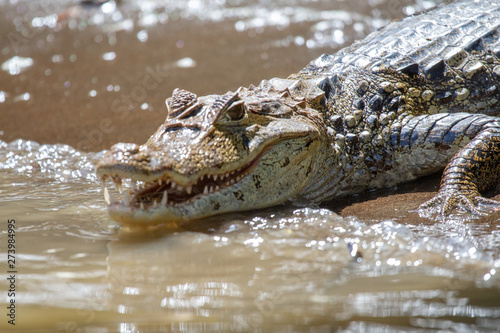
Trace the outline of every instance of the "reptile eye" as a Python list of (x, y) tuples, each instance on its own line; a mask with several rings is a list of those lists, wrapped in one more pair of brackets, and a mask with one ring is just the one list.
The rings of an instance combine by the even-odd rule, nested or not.
[(243, 118), (245, 114), (245, 108), (244, 101), (241, 100), (234, 103), (230, 106), (226, 112), (227, 116), (232, 120), (239, 120)]

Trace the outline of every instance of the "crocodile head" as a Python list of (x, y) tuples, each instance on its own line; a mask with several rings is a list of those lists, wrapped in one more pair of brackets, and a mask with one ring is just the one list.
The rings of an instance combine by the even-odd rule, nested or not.
[[(236, 92), (199, 97), (188, 91), (176, 89), (171, 98), (167, 99), (168, 116), (165, 122), (143, 146), (122, 143), (114, 145), (97, 165), (97, 175), (101, 179), (110, 218), (128, 225), (152, 225), (164, 222), (179, 222), (223, 213), (261, 208), (285, 202), (300, 193), (310, 175), (314, 170), (324, 131), (320, 114), (311, 108), (311, 104), (320, 103), (324, 95), (321, 91), (310, 93), (308, 98), (300, 97), (294, 93), (304, 87), (289, 88), (290, 80), (263, 81), (259, 87), (241, 88)], [(120, 187), (124, 179), (128, 185), (118, 197), (105, 187), (108, 178)]]

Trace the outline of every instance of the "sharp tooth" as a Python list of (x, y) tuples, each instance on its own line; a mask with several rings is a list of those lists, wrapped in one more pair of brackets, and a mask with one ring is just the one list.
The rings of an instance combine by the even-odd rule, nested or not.
[(142, 201), (140, 204), (140, 209), (143, 210), (144, 210), (144, 205)]
[(131, 183), (131, 191), (134, 192), (136, 191), (137, 185), (137, 181), (132, 180)]
[(155, 210), (158, 206), (158, 204), (156, 200), (153, 200), (153, 207)]
[(122, 185), (122, 181), (119, 177), (119, 179), (114, 181), (116, 186), (120, 193), (122, 193), (123, 189)]
[(184, 190), (184, 187), (180, 184), (178, 184), (177, 187), (178, 190), (180, 191)]
[(166, 186), (167, 185), (170, 183), (170, 179), (167, 178), (165, 182)]
[(209, 192), (209, 193), (213, 193), (214, 191), (213, 187), (210, 187)]
[(204, 181), (203, 180), (205, 176), (206, 175), (202, 175), (200, 178), (200, 181)]
[(217, 182), (218, 176), (216, 173), (213, 177), (215, 182), (216, 180)]
[(159, 186), (162, 186), (162, 182), (163, 184), (162, 179), (159, 179), (158, 184), (159, 182)]
[(230, 174), (231, 173), (227, 172), (226, 171), (225, 178), (228, 178)]
[(164, 207), (167, 203), (168, 199), (168, 194), (166, 189), (163, 193), (163, 197), (162, 198), (161, 203)]
[(102, 191), (104, 191), (105, 187), (105, 181), (106, 180), (102, 179), (100, 181), (100, 186)]
[(107, 203), (107, 205), (110, 205), (112, 201), (112, 197), (107, 188), (105, 188), (104, 191), (104, 196), (105, 200)]
[(127, 191), (125, 191), (124, 198), (124, 205), (127, 207), (131, 206), (130, 205), (130, 199), (129, 192)]
[(192, 190), (192, 185), (191, 185), (187, 187), (186, 188), (186, 192), (189, 194), (191, 194)]
[(219, 185), (218, 184), (215, 188), (216, 191), (219, 191), (220, 189)]
[(171, 183), (171, 187), (173, 188), (177, 187), (175, 186), (177, 185), (175, 181), (172, 181)]
[(207, 186), (204, 186), (203, 194), (208, 194), (208, 190)]
[(241, 176), (237, 176), (236, 181), (240, 181), (241, 180)]
[(234, 179), (231, 179), (230, 182), (232, 184), (236, 183), (235, 182)]

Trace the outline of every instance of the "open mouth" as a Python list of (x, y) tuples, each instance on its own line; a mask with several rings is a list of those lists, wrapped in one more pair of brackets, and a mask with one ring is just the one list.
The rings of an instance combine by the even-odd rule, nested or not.
[[(124, 178), (118, 174), (107, 174), (101, 177), (101, 186), (108, 206), (112, 206), (117, 205), (122, 208), (139, 209), (157, 209), (161, 207), (174, 207), (188, 204), (204, 196), (208, 196), (218, 192), (239, 182), (249, 174), (260, 158), (261, 153), (249, 163), (237, 169), (223, 173), (203, 174), (187, 185), (183, 185), (175, 181), (173, 176), (169, 176), (167, 172), (156, 180), (148, 182)], [(108, 179), (112, 180), (119, 192), (122, 198), (117, 200), (110, 190), (105, 186)], [(123, 179), (128, 185), (126, 189), (123, 189)]]

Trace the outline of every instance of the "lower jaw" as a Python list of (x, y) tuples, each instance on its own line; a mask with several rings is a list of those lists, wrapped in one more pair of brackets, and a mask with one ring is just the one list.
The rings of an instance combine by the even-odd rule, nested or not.
[(107, 209), (111, 219), (122, 224), (132, 226), (152, 226), (160, 224), (178, 224), (187, 221), (188, 219), (180, 215), (175, 208), (157, 208), (153, 210), (143, 210), (135, 208), (118, 205), (110, 205)]
[(211, 217), (217, 215), (227, 214), (265, 208), (271, 206), (278, 205), (288, 200), (283, 199), (281, 200), (276, 200), (258, 204), (256, 203), (250, 207), (246, 206), (241, 206), (237, 208), (216, 211), (198, 210), (194, 209), (190, 211), (189, 207), (185, 206), (171, 207), (159, 207), (155, 209), (141, 209), (115, 204), (107, 207), (108, 213), (111, 219), (127, 227), (153, 227), (161, 225), (170, 228), (176, 228), (183, 224), (188, 222)]

